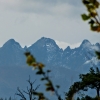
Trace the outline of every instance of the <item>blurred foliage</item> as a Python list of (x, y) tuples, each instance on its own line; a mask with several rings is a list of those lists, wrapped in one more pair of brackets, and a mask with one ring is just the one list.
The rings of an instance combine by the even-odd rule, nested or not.
[[(69, 90), (65, 95), (65, 100), (72, 100), (74, 96), (74, 94), (80, 91), (81, 90), (86, 91), (89, 89), (87, 88), (96, 89), (97, 93), (97, 97), (93, 98), (89, 96), (87, 96), (80, 98), (78, 96), (77, 100), (100, 100), (99, 96), (100, 86), (100, 71), (97, 67), (95, 71), (93, 68), (90, 68), (90, 72), (86, 74), (80, 74), (80, 77), (81, 81), (77, 82), (73, 82), (75, 83), (71, 86), (70, 86)], [(58, 99), (59, 100), (63, 100), (59, 94), (58, 93), (58, 89), (61, 87), (58, 85), (54, 86), (52, 82), (49, 77), (49, 72), (50, 74), (51, 70), (44, 71), (45, 65), (39, 62), (37, 62), (33, 55), (29, 52), (26, 52), (25, 54), (27, 58), (27, 61), (26, 61), (28, 65), (37, 70), (36, 74), (38, 75), (42, 75), (41, 81), (46, 81), (45, 87), (46, 85), (46, 91), (54, 92), (56, 95)], [(98, 0), (82, 0), (83, 3), (87, 9), (87, 13), (85, 13), (81, 15), (83, 20), (86, 21), (88, 21), (89, 26), (90, 24), (90, 28), (92, 31), (99, 32), (100, 32), (100, 18), (98, 13), (98, 9), (100, 5), (100, 1), (99, 3)], [(47, 100), (47, 99), (44, 95), (43, 93), (37, 92), (33, 92), (33, 96), (34, 95), (38, 96), (38, 100)], [(97, 57), (100, 61), (100, 52), (98, 51), (96, 51)]]
[(80, 76), (80, 80), (81, 78), (82, 82), (84, 82), (87, 86), (88, 87), (92, 89), (96, 89), (97, 93), (98, 98), (99, 97), (100, 85), (100, 71), (98, 67), (94, 70), (93, 68), (90, 68), (90, 72), (86, 74), (81, 74)]
[(80, 97), (82, 98), (77, 97), (77, 100), (100, 100), (100, 98), (96, 97), (94, 97), (94, 98), (87, 95), (84, 97)]
[[(99, 98), (100, 96), (99, 97), (100, 85), (100, 71), (98, 67), (97, 67), (95, 71), (93, 68), (90, 68), (90, 72), (85, 74), (81, 74), (79, 75), (81, 80), (82, 81), (77, 82), (73, 82), (75, 83), (70, 87), (68, 92), (66, 94), (66, 100), (72, 100), (72, 98), (73, 98), (75, 93), (79, 92), (81, 90), (86, 91), (89, 89), (87, 88), (95, 89), (97, 92), (97, 98)], [(82, 99), (80, 100), (84, 100), (86, 99)]]
[[(99, 5), (100, 7), (100, 2), (97, 0), (82, 0), (83, 3), (87, 9), (87, 14), (85, 13), (81, 15), (83, 20), (86, 21), (88, 20), (89, 26), (90, 24), (90, 28), (92, 31), (99, 32), (100, 32), (100, 17), (98, 13)], [(97, 56), (100, 61), (100, 51), (96, 51)]]
[(100, 60), (100, 52), (98, 51), (96, 51), (97, 58)]
[[(65, 100), (72, 100), (74, 96), (74, 94), (80, 91), (81, 90), (86, 91), (89, 89), (87, 88), (96, 89), (97, 93), (97, 98), (99, 98), (100, 84), (100, 71), (98, 67), (94, 70), (95, 69), (91, 68), (90, 69), (89, 73), (84, 74), (80, 74), (80, 79), (82, 80), (78, 82), (74, 82), (74, 83), (69, 89), (69, 90), (65, 95)], [(25, 54), (27, 58), (27, 59), (26, 61), (29, 66), (32, 66), (32, 68), (36, 69), (36, 74), (38, 75), (42, 75), (41, 81), (46, 81), (45, 85), (46, 87), (46, 91), (54, 92), (56, 95), (58, 99), (59, 100), (63, 100), (60, 95), (59, 96), (57, 89), (61, 86), (57, 85), (55, 87), (49, 77), (49, 72), (50, 74), (51, 70), (48, 70), (44, 71), (45, 65), (41, 63), (37, 62), (33, 55), (29, 52), (26, 52)], [(35, 92), (32, 94), (35, 95), (39, 97), (39, 100), (47, 100), (47, 99), (44, 95), (43, 93)], [(86, 100), (82, 98), (81, 98), (81, 100)]]
[(88, 14), (87, 12), (87, 14), (85, 13), (81, 15), (83, 20), (86, 21), (88, 20), (89, 26), (90, 24), (90, 29), (93, 31), (100, 32), (100, 18), (98, 13), (98, 9), (100, 5), (100, 1), (99, 3), (97, 0), (82, 0), (83, 3), (87, 9)]
[[(27, 61), (26, 62), (29, 66), (32, 66), (32, 68), (33, 68), (37, 70), (37, 72), (36, 73), (37, 75), (42, 75), (41, 81), (46, 81), (45, 86), (46, 86), (46, 91), (54, 92), (56, 95), (58, 99), (58, 100), (62, 100), (60, 95), (59, 95), (57, 90), (61, 87), (59, 85), (57, 85), (54, 87), (54, 85), (53, 84), (52, 81), (50, 80), (50, 78), (49, 78), (49, 73), (51, 72), (51, 70), (46, 70), (46, 71), (44, 71), (44, 67), (45, 67), (45, 65), (36, 61), (33, 55), (30, 52), (27, 52), (25, 54), (27, 58)], [(37, 92), (33, 94), (39, 96), (39, 100), (46, 100), (45, 96), (43, 95), (43, 93), (37, 93)], [(41, 96), (42, 98), (40, 98)], [(55, 87), (57, 87), (55, 88)]]

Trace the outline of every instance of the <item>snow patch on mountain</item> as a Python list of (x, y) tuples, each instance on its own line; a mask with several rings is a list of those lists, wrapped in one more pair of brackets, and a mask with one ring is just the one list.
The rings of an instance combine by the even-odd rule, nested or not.
[(92, 59), (86, 61), (84, 64), (88, 64), (91, 63), (92, 67), (95, 66), (93, 67), (97, 67), (97, 64), (100, 63), (100, 62), (96, 57), (92, 57)]

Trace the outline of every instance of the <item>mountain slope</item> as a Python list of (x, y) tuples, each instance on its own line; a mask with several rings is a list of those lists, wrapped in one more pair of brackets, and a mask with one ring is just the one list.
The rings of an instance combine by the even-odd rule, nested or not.
[(5, 65), (10, 66), (19, 65), (17, 66), (21, 65), (26, 64), (22, 61), (25, 60), (24, 57), (23, 52), (24, 54), (24, 50), (20, 45), (20, 44), (13, 39), (11, 39), (7, 41), (3, 46), (3, 47), (0, 48), (0, 67), (2, 65), (3, 66), (7, 66)]
[[(78, 47), (74, 49), (71, 49), (70, 46), (66, 47), (66, 49), (64, 50), (60, 49), (54, 40), (49, 38), (42, 37), (42, 38), (37, 41), (29, 47), (22, 48), (18, 42), (17, 42), (13, 39), (8, 40), (0, 49), (0, 89), (0, 93), (1, 97), (5, 97), (12, 96), (15, 94), (17, 87), (21, 87), (21, 89), (25, 88), (26, 89), (27, 84), (26, 79), (27, 81), (29, 74), (34, 82), (35, 79), (37, 79), (36, 84), (35, 86), (42, 82), (39, 81), (39, 76), (36, 76), (35, 74), (35, 70), (33, 70), (29, 67), (27, 65), (25, 59), (26, 61), (24, 54), (26, 51), (30, 51), (35, 57), (38, 62), (41, 62), (45, 64), (46, 65), (46, 69), (51, 69), (52, 71), (50, 75), (51, 76), (54, 83), (55, 84), (61, 85), (61, 87), (60, 91), (63, 93), (68, 90), (69, 87), (73, 82), (78, 80), (78, 77), (79, 73), (83, 72), (87, 72), (89, 69), (91, 67), (95, 65), (96, 66), (100, 66), (100, 62), (96, 59), (95, 50), (100, 50), (100, 43), (97, 43), (93, 45), (87, 40), (83, 40), (82, 44)], [(42, 88), (45, 88), (43, 84), (41, 84), (41, 86), (39, 89), (40, 91), (44, 89)]]
[(35, 56), (38, 61), (42, 62), (47, 65), (56, 65), (57, 62), (60, 63), (59, 61), (61, 60), (61, 56), (63, 52), (63, 50), (59, 48), (57, 44), (56, 45), (55, 41), (49, 38), (45, 38), (43, 37), (40, 39), (27, 49)]

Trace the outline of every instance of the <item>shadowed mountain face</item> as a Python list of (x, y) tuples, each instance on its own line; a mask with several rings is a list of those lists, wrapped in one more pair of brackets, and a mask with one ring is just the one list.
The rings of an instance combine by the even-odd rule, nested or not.
[(24, 55), (24, 49), (21, 48), (20, 44), (13, 39), (11, 39), (7, 41), (3, 46), (3, 47), (0, 48), (0, 66), (13, 66), (11, 65), (15, 66), (17, 65), (21, 65), (25, 64), (24, 60), (25, 60), (23, 53)]
[[(47, 69), (51, 69), (52, 71), (50, 75), (51, 76), (54, 83), (56, 86), (56, 84), (61, 85), (61, 89), (60, 89), (62, 93), (68, 90), (69, 87), (73, 82), (78, 80), (78, 76), (81, 72), (82, 73), (88, 72), (90, 67), (100, 66), (100, 62), (97, 59), (95, 53), (96, 50), (100, 50), (100, 43), (97, 43), (93, 45), (87, 40), (84, 40), (81, 45), (77, 48), (73, 49), (70, 48), (70, 46), (66, 47), (65, 51), (58, 47), (58, 46), (55, 41), (49, 38), (42, 37), (42, 38), (37, 41), (29, 47), (22, 48), (18, 42), (17, 42), (13, 39), (8, 40), (0, 49), (0, 91), (0, 96), (3, 97), (8, 97), (12, 96), (13, 97), (17, 89), (17, 87), (20, 87), (22, 89), (26, 89), (27, 85), (26, 79), (27, 81), (29, 74), (34, 82), (35, 79), (37, 79), (35, 86), (41, 83), (39, 80), (39, 76), (37, 76), (35, 75), (35, 71), (28, 67), (26, 63), (26, 59), (24, 55), (24, 54), (26, 51), (30, 51), (34, 56), (38, 62), (41, 62), (45, 64)], [(41, 91), (45, 90), (45, 88), (42, 83), (39, 89)], [(65, 94), (61, 94), (63, 95)]]

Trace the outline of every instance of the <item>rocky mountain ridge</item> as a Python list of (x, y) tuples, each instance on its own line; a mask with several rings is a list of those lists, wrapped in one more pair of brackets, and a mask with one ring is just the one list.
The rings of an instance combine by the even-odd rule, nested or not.
[(26, 65), (25, 60), (24, 52), (28, 51), (32, 53), (35, 57), (37, 60), (38, 61), (43, 63), (48, 66), (61, 66), (71, 68), (77, 69), (79, 67), (84, 65), (87, 60), (92, 60), (93, 57), (95, 57), (95, 52), (96, 50), (100, 50), (100, 44), (98, 43), (97, 43), (93, 45), (87, 40), (83, 40), (83, 41), (80, 46), (74, 49), (71, 49), (70, 46), (66, 47), (65, 51), (58, 47), (58, 46), (54, 40), (49, 38), (42, 37), (42, 38), (37, 41), (29, 47), (22, 48), (18, 42), (17, 42), (13, 39), (8, 40), (0, 49), (0, 66), (2, 65), (3, 67), (3, 65), (7, 66), (18, 65), (20, 66), (21, 64), (22, 66)]
[[(96, 50), (100, 50), (100, 43), (92, 44), (87, 40), (83, 40), (82, 44), (78, 47), (74, 49), (71, 49), (69, 45), (65, 50), (60, 49), (54, 40), (49, 38), (42, 37), (42, 38), (37, 41), (29, 47), (25, 47), (23, 49), (18, 42), (17, 42), (13, 39), (8, 40), (0, 49), (0, 90), (1, 97), (8, 97), (13, 96), (16, 91), (17, 87), (21, 87), (21, 89), (25, 88), (26, 89), (27, 84), (26, 79), (27, 81), (29, 74), (32, 78), (32, 80), (38, 79), (37, 80), (36, 86), (40, 82), (38, 78), (39, 77), (35, 75), (35, 71), (31, 68), (27, 66), (26, 61), (25, 55), (23, 54), (27, 51), (30, 51), (35, 57), (38, 62), (41, 62), (45, 64), (47, 69), (49, 69), (53, 72), (51, 72), (52, 79), (54, 83), (62, 86), (61, 90), (59, 90), (63, 93), (68, 90), (69, 87), (73, 82), (78, 80), (78, 75), (81, 73), (88, 72), (90, 67), (100, 66), (100, 62), (97, 59), (95, 53)], [(44, 89), (43, 88), (41, 85), (40, 90), (40, 91)], [(67, 83), (67, 87), (66, 85)]]

